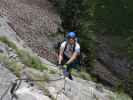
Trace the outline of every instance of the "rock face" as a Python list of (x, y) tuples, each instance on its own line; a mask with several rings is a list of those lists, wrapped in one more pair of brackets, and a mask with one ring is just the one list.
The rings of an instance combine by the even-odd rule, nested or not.
[(96, 75), (98, 79), (104, 83), (104, 84), (112, 86), (116, 86), (118, 84), (119, 78), (116, 77), (106, 66), (102, 64), (101, 64), (98, 60), (93, 68), (94, 69), (90, 72), (95, 75)]
[[(12, 96), (10, 92), (12, 84), (10, 83), (14, 82), (15, 78), (16, 79), (18, 78), (13, 74), (6, 68), (1, 63), (0, 65), (0, 97), (2, 97), (2, 99), (0, 100), (11, 100), (11, 96)], [(18, 99), (16, 100), (50, 100), (49, 97), (45, 96), (44, 96), (42, 91), (35, 88), (36, 87), (31, 87), (28, 83), (22, 82), (19, 88), (16, 92), (16, 94), (18, 97)], [(7, 91), (8, 92), (4, 95), (3, 95), (6, 91), (8, 89), (9, 87), (9, 91)]]
[(33, 87), (26, 86), (24, 87), (25, 86), (21, 87), (21, 88), (17, 90), (15, 94), (18, 96), (18, 100), (52, 100), (47, 96), (45, 96), (41, 90), (36, 89)]
[[(0, 0), (0, 15), (3, 15), (7, 17), (10, 21), (8, 23), (20, 38), (24, 40), (26, 44), (27, 45), (32, 48), (32, 50), (39, 54), (41, 56), (48, 59), (55, 59), (55, 57), (54, 52), (52, 55), (53, 49), (53, 43), (54, 45), (55, 41), (60, 40), (56, 33), (60, 27), (61, 25), (61, 20), (56, 11), (56, 10), (48, 0), (14, 0)], [(56, 38), (54, 37), (55, 35), (56, 37)]]
[(127, 59), (120, 57), (122, 58), (115, 56), (115, 55), (108, 46), (103, 46), (102, 44), (98, 44), (100, 45), (97, 47), (97, 60), (102, 64), (116, 76), (120, 79), (123, 79), (128, 77), (129, 68), (127, 67), (129, 67)]
[[(3, 100), (11, 100), (12, 95), (10, 91), (11, 91), (13, 84), (17, 78), (11, 71), (6, 68), (11, 65), (7, 65), (4, 61), (3, 63), (2, 60), (0, 60), (0, 99)], [(31, 88), (30, 83), (25, 83), (27, 82), (22, 81), (19, 88), (18, 89), (15, 93), (17, 96), (17, 100), (50, 100), (48, 96), (43, 95), (43, 92), (42, 91), (37, 89), (37, 88), (32, 86)], [(12, 50), (8, 48), (7, 45), (5, 45), (1, 43), (0, 44), (0, 49), (2, 52), (0, 54), (0, 59), (3, 59), (1, 58), (1, 54), (7, 55), (10, 59), (15, 59), (15, 61), (17, 56), (13, 56), (13, 55), (17, 55), (12, 51), (10, 51)], [(17, 83), (18, 85), (18, 82)]]
[[(0, 97), (1, 97), (11, 84), (12, 81), (16, 79), (16, 76), (14, 75), (7, 69), (1, 64), (0, 65)], [(10, 100), (10, 98), (11, 96), (9, 92), (8, 92), (6, 96), (2, 98), (4, 99), (2, 100)]]
[[(94, 83), (90, 81), (87, 81), (79, 79), (74, 78), (74, 81), (69, 81), (71, 80), (67, 79), (63, 81), (64, 80), (57, 82), (54, 83), (56, 84), (49, 84), (49, 88), (50, 92), (56, 96), (57, 100), (63, 100), (61, 99), (66, 100), (98, 100), (96, 99), (101, 100), (110, 100), (110, 96), (111, 96), (114, 94), (108, 91), (104, 88), (103, 87), (103, 86), (99, 84), (99, 85)], [(60, 91), (64, 84), (65, 84), (64, 89), (64, 91), (62, 88), (62, 91)], [(57, 88), (54, 88), (55, 87)]]
[[(17, 78), (8, 68), (10, 65), (9, 66), (6, 62), (7, 59), (5, 59), (1, 58), (2, 54), (5, 56), (7, 56), (9, 59), (10, 60), (12, 59), (17, 61), (18, 63), (22, 64), (16, 53), (16, 51), (12, 48), (9, 47), (5, 44), (0, 42), (0, 59), (1, 59), (0, 62), (0, 99), (3, 100), (11, 100), (12, 95), (11, 94), (10, 92), (12, 87), (12, 82), (16, 82), (15, 81)], [(30, 84), (31, 83), (27, 83), (23, 81), (22, 81), (19, 88), (15, 93), (17, 95), (18, 99), (19, 100), (50, 100), (49, 97), (44, 95), (43, 92), (35, 87), (31, 87)], [(7, 19), (6, 21), (5, 18), (0, 17), (0, 36), (4, 36), (7, 37), (10, 41), (14, 42), (17, 46), (17, 47), (21, 47), (21, 49), (23, 45), (21, 43), (19, 39), (16, 34), (7, 23)]]
[[(61, 27), (61, 19), (57, 12), (55, 7), (48, 1), (50, 0), (0, 0), (0, 14), (2, 16), (4, 16), (8, 17), (3, 20), (4, 19), (0, 19), (1, 24), (0, 25), (1, 34), (0, 35), (6, 35), (8, 32), (8, 36), (13, 40), (20, 40), (19, 37), (24, 40), (25, 44), (29, 46), (35, 52), (40, 56), (49, 60), (53, 62), (56, 62), (57, 56), (53, 49), (53, 44), (60, 40), (62, 40), (60, 34), (58, 37), (56, 33)], [(116, 57), (108, 47), (101, 45), (104, 43), (102, 43), (98, 45), (96, 53), (97, 53), (97, 61), (93, 71), (91, 72), (98, 76), (103, 80), (107, 82), (112, 85), (116, 85), (117, 81), (118, 80), (122, 78), (122, 79), (127, 77), (128, 73), (128, 64), (126, 60), (122, 58)], [(4, 22), (8, 19), (7, 23)], [(15, 34), (13, 34), (14, 32), (15, 30)], [(55, 1), (53, 0), (52, 0), (50, 1)], [(6, 32), (5, 30), (6, 27)]]
[(19, 46), (23, 45), (23, 41), (17, 36), (16, 32), (14, 32), (14, 30), (8, 25), (9, 19), (8, 21), (7, 17), (3, 16), (4, 17), (0, 16), (0, 36), (2, 37), (6, 37), (10, 40), (11, 40), (16, 43), (17, 46)]
[[(116, 94), (111, 91), (106, 89), (103, 85), (95, 83), (91, 81), (88, 81), (84, 80), (74, 77), (74, 80), (72, 81), (66, 78), (62, 78), (59, 80), (54, 81), (60, 77), (65, 77), (63, 76), (59, 76), (61, 75), (57, 73), (53, 74), (49, 73), (49, 70), (43, 71), (45, 72), (39, 72), (41, 71), (37, 70), (30, 68), (27, 67), (24, 69), (21, 68), (21, 73), (20, 77), (22, 78), (26, 77), (24, 78), (32, 79), (33, 76), (31, 75), (35, 74), (39, 76), (44, 76), (48, 75), (49, 77), (49, 81), (47, 82), (41, 82), (43, 83), (42, 87), (43, 85), (46, 89), (44, 92), (44, 94), (38, 87), (37, 83), (35, 82), (32, 83), (35, 84), (32, 88), (31, 85), (31, 83), (28, 83), (24, 81), (23, 80), (20, 86), (15, 92), (18, 98), (18, 100), (53, 100), (53, 99), (49, 97), (53, 96), (52, 97), (56, 98), (56, 100), (113, 100), (111, 99), (116, 100), (120, 99), (121, 100), (121, 95), (119, 98), (117, 94)], [(10, 65), (9, 64), (5, 64), (7, 59), (1, 59), (0, 64), (0, 97), (3, 97), (3, 100), (10, 100), (11, 96), (10, 92), (6, 93), (8, 94), (4, 96), (2, 96), (10, 84), (10, 82), (16, 79), (17, 78), (13, 73), (6, 68), (10, 67)], [(0, 43), (0, 48), (1, 54), (6, 54), (5, 55), (11, 62), (13, 58), (13, 60), (22, 64), (21, 60), (13, 48), (8, 47), (8, 45), (6, 44)], [(126, 95), (122, 95), (122, 98), (127, 98), (122, 100), (132, 100)], [(52, 63), (51, 66), (48, 66), (49, 69), (52, 69), (57, 70), (57, 68), (53, 67)], [(43, 63), (47, 64), (46, 63), (46, 60), (43, 60), (42, 58)], [(8, 38), (8, 36), (10, 34), (6, 34)], [(51, 96), (47, 96), (48, 94), (49, 95)], [(9, 90), (11, 89), (10, 87)], [(49, 62), (48, 64), (50, 64)], [(46, 93), (47, 95), (45, 95)], [(0, 56), (1, 58), (1, 55)], [(23, 73), (24, 72), (26, 73)]]
[(108, 85), (115, 86), (119, 85), (119, 82), (122, 80), (126, 80), (128, 76), (129, 68), (129, 64), (127, 59), (123, 57), (118, 56), (118, 54), (116, 57), (116, 53), (114, 53), (112, 49), (106, 44), (105, 40), (101, 39), (101, 37), (98, 38), (100, 38), (99, 41), (100, 41), (97, 46), (96, 51), (96, 63), (92, 70), (91, 69), (91, 73), (97, 76), (99, 80)]

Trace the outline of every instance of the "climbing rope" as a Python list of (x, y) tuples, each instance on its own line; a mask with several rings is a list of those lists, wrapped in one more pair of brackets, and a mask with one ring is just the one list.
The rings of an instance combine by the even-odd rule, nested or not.
[(66, 81), (66, 77), (64, 77), (64, 84), (62, 89), (58, 91), (56, 96), (55, 100), (57, 100), (59, 95), (64, 92), (65, 92)]

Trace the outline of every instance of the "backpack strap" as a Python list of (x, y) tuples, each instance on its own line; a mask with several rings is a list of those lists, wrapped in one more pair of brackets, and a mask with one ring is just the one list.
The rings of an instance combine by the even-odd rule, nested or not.
[(65, 47), (63, 51), (63, 55), (65, 50), (66, 50), (68, 44), (67, 40), (65, 46)]
[[(68, 43), (69, 42), (66, 42), (65, 47), (63, 51), (63, 54), (66, 49), (68, 44)], [(73, 48), (73, 53), (75, 51), (76, 43), (75, 41)]]
[(73, 53), (75, 51), (76, 43), (75, 41), (73, 48)]

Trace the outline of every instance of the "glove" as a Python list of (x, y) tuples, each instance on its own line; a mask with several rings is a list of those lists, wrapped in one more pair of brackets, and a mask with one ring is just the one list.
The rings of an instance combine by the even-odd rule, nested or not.
[(63, 67), (65, 69), (67, 69), (68, 65), (69, 64), (64, 64)]

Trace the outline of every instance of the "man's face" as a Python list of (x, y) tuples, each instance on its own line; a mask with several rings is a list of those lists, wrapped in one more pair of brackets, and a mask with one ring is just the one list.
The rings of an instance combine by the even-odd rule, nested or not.
[(69, 38), (69, 42), (70, 44), (74, 44), (75, 42), (75, 38)]

